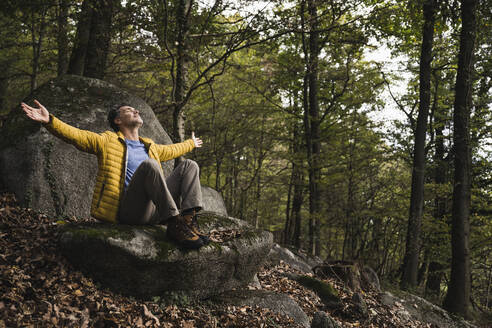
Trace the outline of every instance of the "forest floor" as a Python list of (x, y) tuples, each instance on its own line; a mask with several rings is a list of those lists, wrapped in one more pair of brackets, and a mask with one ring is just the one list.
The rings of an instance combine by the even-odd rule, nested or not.
[[(44, 214), (18, 206), (12, 194), (0, 194), (0, 328), (7, 327), (179, 327), (187, 328), (198, 327), (298, 327), (291, 318), (273, 313), (271, 310), (255, 307), (221, 306), (208, 301), (182, 306), (160, 304), (156, 302), (138, 300), (108, 291), (73, 267), (62, 255), (58, 248), (59, 221)], [(417, 321), (409, 322), (395, 316), (395, 309), (379, 303), (376, 293), (363, 293), (368, 307), (368, 318), (361, 319), (350, 293), (341, 285), (334, 281), (329, 281), (338, 291), (342, 299), (342, 306), (334, 310), (326, 308), (315, 293), (286, 277), (286, 273), (298, 273), (286, 264), (282, 263), (274, 267), (264, 268), (258, 273), (261, 289), (287, 294), (296, 301), (310, 318), (318, 311), (325, 311), (343, 327), (432, 327)], [(68, 220), (80, 222), (90, 220), (73, 218)]]

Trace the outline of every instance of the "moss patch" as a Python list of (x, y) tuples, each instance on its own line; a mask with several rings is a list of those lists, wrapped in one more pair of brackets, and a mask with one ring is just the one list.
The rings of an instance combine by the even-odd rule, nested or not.
[(97, 224), (86, 224), (82, 225), (78, 224), (69, 224), (65, 225), (61, 228), (63, 232), (70, 232), (76, 237), (85, 239), (89, 238), (94, 239), (99, 239), (104, 240), (110, 237), (115, 238), (120, 238), (126, 240), (130, 240), (136, 236), (129, 225), (128, 227), (119, 225), (105, 224), (95, 223)]
[(104, 241), (111, 238), (129, 241), (136, 237), (134, 230), (138, 230), (148, 235), (155, 243), (158, 252), (157, 257), (162, 260), (166, 260), (171, 252), (177, 248), (176, 244), (168, 240), (165, 229), (160, 226), (139, 226), (123, 225), (113, 224), (96, 223), (92, 224), (69, 224), (65, 225), (61, 228), (62, 232), (70, 232), (74, 237), (74, 239), (88, 239), (95, 240), (95, 239)]
[(340, 298), (337, 291), (328, 283), (309, 276), (304, 275), (296, 278), (296, 279), (301, 285), (314, 291), (326, 305), (332, 305), (340, 303)]
[(191, 297), (184, 292), (178, 291), (168, 291), (159, 296), (159, 302), (158, 302), (162, 308), (165, 308), (166, 306), (174, 304), (175, 305), (182, 306), (186, 306), (192, 304), (193, 300)]
[(176, 244), (175, 244), (168, 240), (164, 232), (163, 236), (154, 237), (154, 241), (156, 242), (156, 246), (158, 250), (158, 258), (161, 260), (167, 260), (169, 255), (171, 251), (175, 250), (177, 248)]

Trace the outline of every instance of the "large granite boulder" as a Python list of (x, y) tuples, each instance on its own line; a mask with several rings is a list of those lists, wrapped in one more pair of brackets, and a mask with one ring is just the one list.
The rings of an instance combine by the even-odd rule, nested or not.
[[(14, 193), (22, 205), (54, 215), (66, 216), (88, 217), (97, 168), (96, 156), (81, 152), (74, 147), (54, 137), (40, 124), (27, 119), (19, 107), (11, 112), (0, 133), (0, 186)], [(126, 104), (134, 107), (139, 110), (144, 122), (139, 134), (162, 144), (171, 144), (171, 140), (158, 121), (151, 108), (140, 98), (132, 95), (106, 82), (96, 79), (66, 75), (42, 85), (23, 101), (33, 105), (33, 99), (39, 100), (50, 112), (63, 121), (79, 128), (100, 132), (110, 129), (107, 120), (107, 113), (112, 106)], [(205, 201), (211, 201), (210, 205), (205, 204), (205, 208), (227, 215), (222, 199), (209, 188), (205, 188)], [(170, 173), (173, 167), (173, 161), (168, 161), (162, 164), (166, 175)]]
[(294, 269), (298, 270), (305, 273), (311, 273), (313, 272), (312, 268), (317, 266), (323, 263), (321, 259), (315, 256), (309, 256), (293, 248), (291, 249), (283, 247), (278, 244), (274, 244), (268, 256), (267, 264), (274, 265), (278, 265), (282, 261), (287, 264)]
[[(5, 123), (1, 132), (0, 147), (0, 169), (3, 187), (15, 193), (18, 200), (24, 205), (50, 214), (89, 217), (91, 199), (97, 168), (96, 156), (84, 153), (53, 136), (40, 124), (27, 119), (19, 106), (18, 110), (13, 110)], [(39, 100), (52, 114), (71, 125), (96, 132), (102, 132), (110, 128), (107, 122), (107, 114), (110, 108), (118, 104), (127, 104), (140, 110), (144, 125), (141, 130), (141, 136), (149, 137), (160, 143), (169, 144), (171, 140), (156, 118), (151, 108), (140, 98), (132, 95), (106, 82), (96, 79), (67, 75), (44, 84), (23, 100), (30, 105), (33, 99)], [(166, 171), (171, 172), (172, 162), (164, 165)]]
[(65, 225), (60, 236), (61, 250), (72, 264), (102, 284), (119, 293), (146, 299), (156, 296), (160, 296), (171, 301), (179, 301), (206, 298), (234, 288), (243, 287), (250, 283), (261, 265), (273, 244), (273, 238), (271, 233), (254, 229), (243, 221), (231, 218), (218, 216), (209, 212), (200, 215), (199, 220), (203, 231), (237, 231), (233, 236), (221, 242), (213, 242), (197, 251), (188, 251), (177, 248), (174, 243), (167, 241), (165, 226), (133, 226), (102, 224)]
[(203, 210), (213, 212), (223, 216), (228, 216), (226, 207), (223, 199), (219, 192), (209, 187), (202, 186), (202, 194), (203, 206)]

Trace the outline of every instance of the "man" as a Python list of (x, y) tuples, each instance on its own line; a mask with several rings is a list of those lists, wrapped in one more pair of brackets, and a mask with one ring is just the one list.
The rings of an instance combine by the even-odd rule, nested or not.
[[(109, 111), (108, 121), (114, 131), (106, 131), (100, 134), (76, 128), (65, 123), (50, 114), (46, 108), (35, 99), (36, 108), (22, 102), (21, 106), (27, 117), (44, 125), (51, 133), (81, 150), (96, 155), (98, 159), (98, 171), (91, 206), (91, 215), (97, 219), (108, 222), (127, 224), (167, 224), (167, 236), (181, 246), (192, 249), (197, 249), (209, 242), (209, 238), (199, 232), (195, 214), (202, 208), (202, 199), (198, 166), (194, 161), (186, 160), (179, 164), (168, 178), (164, 178), (160, 162), (176, 158), (202, 145), (202, 140), (192, 134), (192, 138), (181, 143), (169, 145), (156, 144), (151, 139), (139, 137), (139, 128), (144, 124), (138, 110), (126, 105), (114, 107)], [(181, 214), (179, 210), (178, 204), (181, 204)]]

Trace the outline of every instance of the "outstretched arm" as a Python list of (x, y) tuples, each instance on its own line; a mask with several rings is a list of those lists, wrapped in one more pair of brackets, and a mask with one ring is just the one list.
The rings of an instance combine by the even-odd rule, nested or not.
[(176, 158), (185, 154), (191, 151), (195, 148), (202, 147), (203, 141), (199, 138), (195, 137), (194, 132), (192, 132), (192, 138), (180, 143), (173, 144), (167, 145), (157, 145), (158, 153), (161, 161), (165, 161)]
[(82, 130), (65, 123), (51, 115), (46, 108), (36, 100), (33, 101), (38, 107), (32, 107), (24, 103), (21, 103), (22, 110), (31, 120), (45, 124), (45, 126), (51, 133), (65, 141), (72, 144), (80, 150), (95, 154), (99, 152), (101, 144), (102, 138), (99, 134), (90, 131)]
[(50, 118), (48, 110), (41, 104), (36, 100), (34, 100), (34, 102), (38, 107), (39, 108), (32, 107), (22, 102), (21, 106), (26, 115), (26, 116), (35, 121), (42, 123), (49, 123)]

